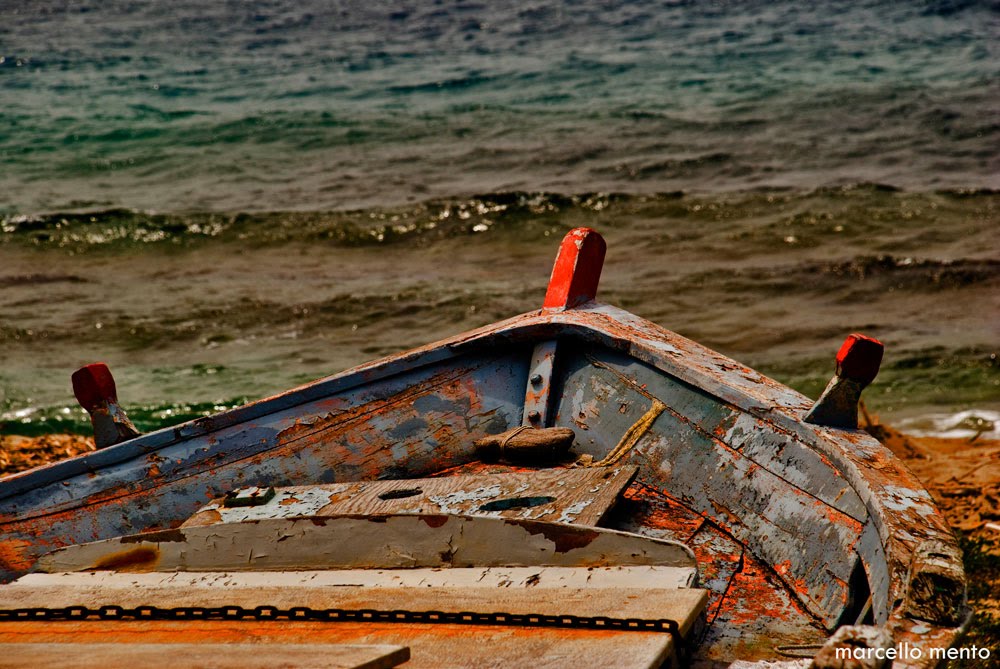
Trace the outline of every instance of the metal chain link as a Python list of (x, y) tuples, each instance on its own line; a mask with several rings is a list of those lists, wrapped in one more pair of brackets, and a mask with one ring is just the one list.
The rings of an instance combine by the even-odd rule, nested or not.
[(531, 614), (423, 611), (363, 609), (314, 609), (306, 607), (295, 607), (284, 609), (272, 606), (261, 606), (250, 609), (238, 606), (161, 608), (149, 606), (131, 608), (109, 605), (94, 609), (82, 606), (59, 608), (31, 608), (0, 610), (0, 621), (56, 621), (97, 619), (106, 620), (241, 620), (245, 619), (344, 622), (389, 622), (571, 628), (622, 631), (657, 632), (670, 634), (678, 648), (682, 648), (684, 643), (676, 621), (667, 619), (612, 618), (600, 616), (590, 616)]

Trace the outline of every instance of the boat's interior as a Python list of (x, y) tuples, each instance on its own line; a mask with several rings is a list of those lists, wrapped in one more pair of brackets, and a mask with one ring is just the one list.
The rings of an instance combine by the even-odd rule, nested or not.
[[(252, 518), (355, 514), (463, 514), (512, 517), (603, 527), (684, 544), (693, 555), (696, 575), (685, 586), (706, 590), (707, 597), (686, 615), (700, 622), (687, 628), (694, 660), (723, 662), (739, 658), (809, 656), (838, 623), (873, 620), (868, 582), (856, 552), (866, 512), (856, 493), (825, 458), (791, 436), (768, 430), (766, 423), (631, 356), (578, 339), (564, 338), (552, 350), (547, 399), (526, 403), (525, 389), (531, 389), (537, 343), (458, 356), (372, 382), (357, 392), (323, 398), (258, 421), (242, 423), (163, 449), (154, 460), (160, 493), (190, 489), (193, 477), (213, 496), (248, 486), (279, 487), (279, 495), (262, 506), (225, 508), (219, 501), (192, 514), (181, 527), (191, 528)], [(546, 425), (573, 429), (573, 447), (558, 460), (482, 462), (474, 446), (477, 439), (519, 426), (532, 407), (543, 407)], [(75, 568), (138, 569), (136, 558), (107, 560), (107, 555), (121, 555), (120, 546), (74, 560)], [(148, 530), (148, 518), (129, 501), (121, 505), (127, 533)], [(323, 569), (322, 560), (300, 564), (253, 568)], [(259, 452), (247, 447), (266, 434), (275, 446)], [(140, 489), (151, 461), (135, 469), (134, 491)], [(156, 571), (180, 568), (160, 559)], [(196, 469), (186, 456), (202, 451)], [(504, 543), (486, 539), (501, 556)], [(213, 562), (205, 569), (235, 568)], [(629, 564), (604, 558), (602, 565)], [(414, 565), (377, 564), (384, 568)]]

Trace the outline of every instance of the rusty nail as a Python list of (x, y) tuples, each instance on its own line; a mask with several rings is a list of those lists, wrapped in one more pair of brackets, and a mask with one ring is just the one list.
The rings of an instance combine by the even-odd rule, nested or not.
[(536, 386), (540, 384), (542, 380), (542, 376), (541, 375), (536, 373), (537, 374), (533, 374), (530, 378), (531, 383)]
[(529, 421), (533, 422), (537, 422), (540, 418), (541, 417), (539, 412), (537, 411), (531, 411), (528, 415)]

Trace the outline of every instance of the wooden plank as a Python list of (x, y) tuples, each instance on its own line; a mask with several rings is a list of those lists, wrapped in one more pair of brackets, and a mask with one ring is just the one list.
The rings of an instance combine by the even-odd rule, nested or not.
[(673, 645), (668, 634), (602, 631), (579, 629), (468, 626), (464, 625), (404, 625), (392, 623), (352, 623), (241, 621), (208, 621), (188, 622), (166, 621), (115, 621), (89, 620), (62, 622), (11, 622), (0, 625), (0, 641), (19, 639), (63, 644), (130, 643), (140, 638), (146, 643), (184, 643), (204, 639), (214, 643), (244, 643), (250, 638), (260, 649), (266, 644), (322, 643), (387, 644), (410, 647), (411, 660), (403, 665), (406, 669), (468, 669), (473, 666), (494, 669), (603, 669), (626, 666), (630, 669), (660, 669), (670, 666)]
[(294, 644), (134, 643), (88, 643), (84, 645), (65, 643), (2, 643), (0, 647), (0, 669), (22, 669), (26, 667), (59, 667), (63, 669), (125, 669), (160, 666), (168, 659), (169, 665), (189, 669), (271, 669), (293, 667), (300, 669), (390, 669), (407, 661), (410, 655), (408, 647), (388, 645)]
[(7, 586), (0, 586), (0, 608), (14, 605), (15, 593), (35, 591), (32, 601), (37, 601), (41, 590), (58, 593), (60, 589), (75, 592), (160, 588), (209, 588), (214, 589), (245, 588), (249, 589), (280, 588), (292, 599), (297, 591), (347, 587), (392, 588), (464, 587), (544, 590), (550, 588), (598, 589), (619, 588), (650, 588), (656, 590), (691, 588), (696, 580), (696, 569), (659, 566), (574, 567), (511, 567), (427, 569), (351, 569), (318, 571), (122, 573), (106, 572), (32, 573)]
[[(0, 608), (118, 605), (123, 607), (238, 606), (250, 609), (258, 606), (394, 610), (565, 615), (677, 620), (681, 636), (690, 637), (700, 629), (708, 596), (707, 591), (682, 587), (687, 578), (681, 570), (662, 567), (610, 567), (573, 569), (536, 568), (310, 572), (180, 573), (133, 574), (112, 572), (27, 575), (15, 583), (0, 587)], [(51, 622), (17, 621), (0, 624), (0, 642), (28, 640), (62, 645), (114, 641), (123, 647), (140, 637), (146, 643), (203, 641), (210, 644), (254, 642), (262, 657), (272, 657), (272, 644), (360, 643), (405, 646), (412, 652), (407, 668), (442, 669), (477, 666), (503, 668), (589, 669), (618, 666), (652, 669), (669, 665), (676, 653), (672, 636), (661, 632), (624, 632), (610, 630), (394, 623), (266, 621), (248, 619), (236, 621), (205, 620), (187, 621), (96, 620)], [(289, 661), (276, 666), (311, 666)], [(109, 661), (101, 669), (121, 666)], [(130, 666), (152, 666), (142, 660)], [(182, 656), (183, 666), (193, 666)]]
[(68, 545), (157, 528), (172, 527), (186, 519), (208, 500), (238, 486), (263, 486), (373, 479), (395, 471), (394, 477), (424, 477), (469, 459), (472, 442), (484, 436), (504, 431), (517, 422), (522, 410), (529, 347), (498, 348), (496, 356), (479, 353), (457, 358), (446, 348), (370, 367), (367, 371), (353, 370), (347, 379), (291, 390), (286, 399), (275, 398), (140, 437), (106, 449), (6, 478), (0, 489), (0, 581), (31, 571), (36, 559), (56, 545)]
[(401, 514), (408, 513), (478, 515), (542, 520), (593, 526), (598, 524), (635, 476), (639, 468), (629, 465), (607, 468), (545, 469), (522, 472), (416, 479), (368, 481), (278, 488), (274, 498), (262, 506), (226, 508), (220, 498), (202, 508), (181, 526), (192, 527), (259, 519), (356, 514)]
[(232, 571), (382, 568), (538, 566), (586, 567), (632, 565), (697, 566), (691, 549), (681, 543), (606, 529), (532, 520), (470, 516), (401, 514), (268, 519), (153, 532), (65, 547), (42, 557), (38, 563), (39, 571), (52, 572), (85, 571)]
[(269, 586), (285, 588), (320, 588), (353, 586), (389, 588), (400, 587), (430, 587), (529, 588), (536, 590), (551, 588), (649, 588), (658, 590), (692, 588), (696, 579), (696, 569), (644, 565), (605, 567), (494, 567), (490, 568), (356, 569), (313, 571), (247, 572), (200, 572), (140, 573), (100, 572), (34, 573), (26, 575), (12, 584), (0, 587), (0, 606), (7, 601), (7, 593), (17, 588), (89, 588), (162, 587), (186, 585), (210, 588), (221, 587), (261, 588)]
[(635, 463), (657, 463), (639, 476), (643, 483), (668, 492), (698, 514), (708, 518), (772, 567), (797, 598), (832, 630), (848, 602), (850, 579), (857, 561), (856, 549), (863, 524), (826, 501), (851, 486), (818, 456), (801, 458), (795, 466), (785, 466), (783, 458), (796, 459), (798, 447), (792, 438), (775, 433), (766, 422), (747, 419), (736, 421), (730, 410), (699, 390), (688, 388), (651, 368), (614, 352), (566, 351), (563, 360), (570, 375), (565, 379), (559, 413), (584, 438), (578, 438), (578, 450), (602, 457), (613, 447), (614, 441), (628, 430), (655, 397), (667, 406), (628, 456)]
[(677, 621), (682, 637), (694, 629), (704, 611), (708, 598), (708, 591), (692, 588), (660, 587), (655, 584), (630, 582), (629, 587), (607, 586), (615, 579), (603, 579), (597, 574), (598, 584), (559, 584), (554, 579), (539, 590), (527, 581), (520, 587), (506, 587), (497, 584), (432, 586), (411, 581), (392, 587), (372, 587), (356, 584), (316, 584), (309, 578), (296, 580), (294, 586), (282, 581), (280, 573), (267, 573), (258, 578), (246, 578), (248, 574), (123, 574), (103, 575), (75, 574), (16, 583), (0, 588), (0, 610), (81, 606), (93, 609), (109, 606), (128, 608), (155, 606), (161, 608), (239, 606), (249, 610), (264, 605), (287, 610), (298, 606), (322, 611), (330, 608), (390, 610), (562, 615)]

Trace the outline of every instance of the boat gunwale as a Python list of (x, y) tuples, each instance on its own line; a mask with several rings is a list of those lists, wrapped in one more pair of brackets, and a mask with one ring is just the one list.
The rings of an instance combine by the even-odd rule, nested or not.
[[(706, 374), (692, 374), (689, 365), (675, 363), (667, 357), (696, 352), (702, 357), (711, 356), (719, 370), (738, 370), (756, 375), (755, 383), (770, 382), (769, 387), (793, 395), (796, 402), (778, 406), (807, 408), (811, 400), (725, 356), (619, 308), (593, 301), (572, 309), (559, 312), (543, 311), (528, 312), (413, 349), (381, 358), (241, 406), (141, 435), (106, 448), (0, 478), (0, 502), (21, 493), (77, 475), (89, 473), (152, 453), (175, 444), (315, 401), (402, 373), (447, 360), (493, 344), (496, 339), (504, 339), (510, 345), (552, 338), (572, 337), (596, 342), (628, 353), (637, 359), (705, 391), (737, 409), (751, 413), (771, 410), (764, 405), (770, 400), (777, 403), (778, 397), (767, 398), (726, 392), (726, 385)], [(640, 324), (655, 329), (641, 333), (657, 336), (669, 347), (656, 352), (640, 345), (637, 349), (627, 330)], [(614, 335), (607, 326), (608, 319), (628, 328)], [(604, 322), (590, 322), (589, 313), (602, 314)], [(635, 355), (638, 349), (648, 355)], [(657, 343), (643, 337), (644, 342)]]

